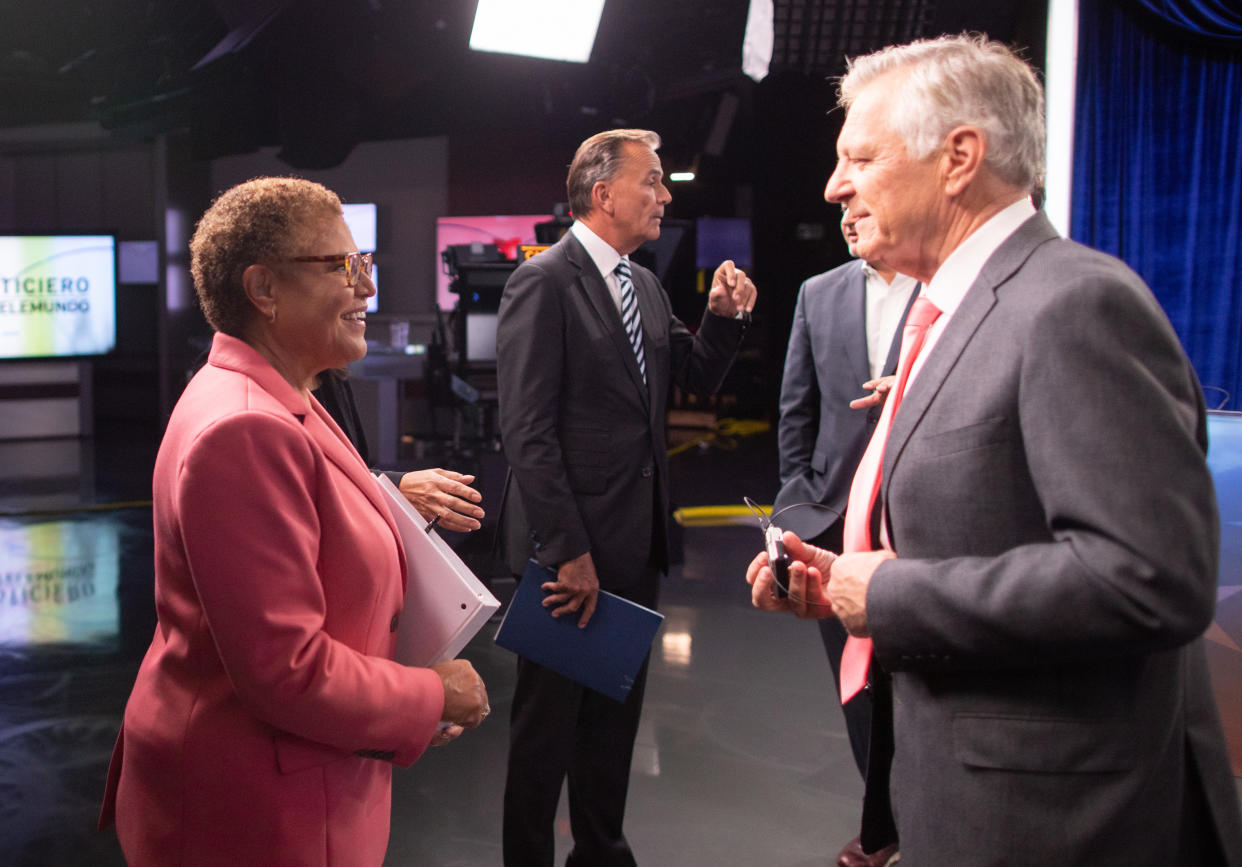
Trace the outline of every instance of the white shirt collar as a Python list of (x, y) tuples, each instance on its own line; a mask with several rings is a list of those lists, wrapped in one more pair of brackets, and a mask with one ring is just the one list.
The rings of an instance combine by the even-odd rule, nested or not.
[(571, 225), (570, 230), (583, 246), (597, 267), (601, 275), (606, 278), (612, 274), (622, 257), (612, 246), (602, 239), (581, 221), (576, 221)]
[(923, 290), (924, 295), (942, 311), (946, 319), (953, 314), (989, 258), (1019, 226), (1036, 213), (1035, 208), (1026, 196), (1000, 211), (969, 236), (952, 251)]
[[(860, 260), (864, 275), (868, 281), (875, 281), (874, 285), (887, 293), (907, 290), (917, 282), (916, 278), (900, 273), (895, 273), (892, 281), (886, 281), (876, 269), (864, 260)], [(873, 283), (866, 284), (870, 287)]]
[(865, 277), (865, 326), (871, 378), (881, 377), (891, 343), (900, 326), (906, 306), (917, 285), (917, 280), (911, 276), (899, 273), (895, 274), (891, 283), (885, 280), (876, 269), (864, 262), (862, 267)]

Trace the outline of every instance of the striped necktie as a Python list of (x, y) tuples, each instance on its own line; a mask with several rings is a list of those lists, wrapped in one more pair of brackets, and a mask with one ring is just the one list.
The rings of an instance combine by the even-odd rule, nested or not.
[(643, 383), (647, 383), (642, 325), (637, 303), (636, 293), (631, 276), (629, 261), (623, 257), (615, 268), (620, 288), (620, 309), (623, 325), (632, 348), (642, 377)]

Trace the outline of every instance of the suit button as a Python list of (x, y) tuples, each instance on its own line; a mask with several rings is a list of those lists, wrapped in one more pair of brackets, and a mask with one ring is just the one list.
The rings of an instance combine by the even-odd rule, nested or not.
[(399, 612), (398, 614), (394, 614), (390, 622), (390, 632), (396, 632), (397, 630), (400, 616)]
[(641, 474), (642, 478), (651, 478), (654, 473), (654, 469), (650, 465), (642, 467)]

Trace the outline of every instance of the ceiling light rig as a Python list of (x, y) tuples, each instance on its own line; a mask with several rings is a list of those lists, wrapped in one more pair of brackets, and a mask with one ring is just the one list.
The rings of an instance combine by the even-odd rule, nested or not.
[(585, 63), (590, 60), (605, 0), (487, 0), (479, 0), (469, 44), (473, 50), (526, 56), (568, 62)]

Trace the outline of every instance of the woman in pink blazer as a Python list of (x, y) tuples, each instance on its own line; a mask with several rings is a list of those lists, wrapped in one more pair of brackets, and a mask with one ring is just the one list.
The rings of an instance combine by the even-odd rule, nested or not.
[(343, 367), (365, 355), (365, 300), (372, 292), (369, 256), (358, 255), (335, 194), (310, 181), (266, 177), (224, 192), (201, 219), (191, 244), (193, 277), (204, 312), (216, 332), (207, 365), (190, 382), (172, 414), (155, 465), (153, 499), (158, 627), (134, 684), (109, 773), (100, 826), (115, 820), (119, 840), (130, 865), (380, 865), (388, 842), (392, 765), (409, 766), (429, 745), (447, 742), (487, 716), (487, 693), (469, 662), (457, 660), (421, 670), (391, 661), (408, 571), (395, 526), (375, 481), (338, 426), (309, 394), (321, 370)]

